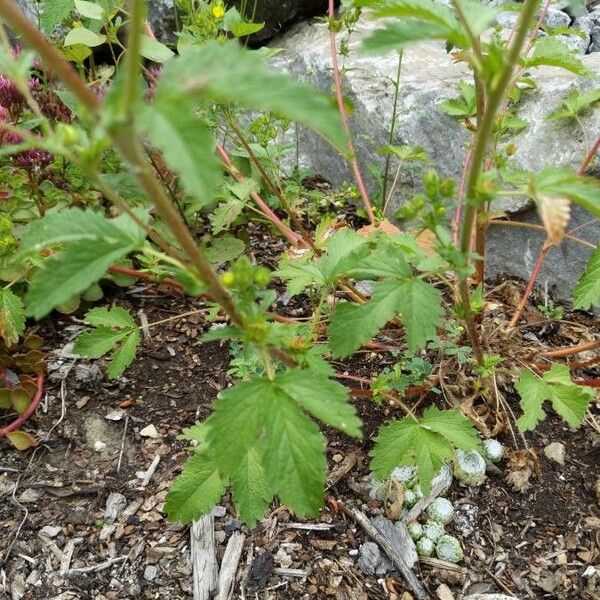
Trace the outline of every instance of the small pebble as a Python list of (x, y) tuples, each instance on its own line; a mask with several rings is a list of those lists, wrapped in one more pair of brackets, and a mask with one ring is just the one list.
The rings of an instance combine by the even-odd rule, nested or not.
[(556, 462), (561, 466), (565, 464), (565, 446), (561, 443), (557, 442), (553, 442), (544, 448), (544, 453), (547, 458)]
[(160, 436), (156, 428), (153, 424), (152, 424), (143, 428), (140, 432), (140, 436), (149, 438), (156, 439)]
[(94, 446), (93, 447), (96, 452), (101, 452), (106, 449), (106, 443), (100, 440), (98, 440), (94, 442)]
[(153, 565), (149, 565), (145, 568), (143, 576), (145, 580), (150, 581), (151, 581), (156, 577), (157, 573), (157, 567)]

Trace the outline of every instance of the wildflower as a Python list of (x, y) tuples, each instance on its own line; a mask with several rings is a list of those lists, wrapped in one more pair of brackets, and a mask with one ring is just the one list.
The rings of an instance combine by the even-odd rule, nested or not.
[(212, 13), (213, 17), (217, 20), (221, 20), (225, 15), (225, 10), (222, 4), (217, 4), (212, 7)]
[[(26, 169), (42, 169), (53, 163), (53, 155), (45, 150), (38, 148), (30, 148), (26, 150), (12, 154), (11, 157), (16, 166)], [(7, 144), (16, 145), (23, 143), (23, 138), (14, 132), (10, 132), (5, 135), (3, 142)]]
[(16, 84), (11, 80), (3, 75), (0, 75), (0, 105), (8, 111), (10, 118), (14, 120), (18, 118), (22, 111), (24, 106), (24, 99)]
[(147, 80), (146, 98), (149, 102), (154, 99), (157, 84), (162, 72), (159, 67), (150, 67), (147, 72)]

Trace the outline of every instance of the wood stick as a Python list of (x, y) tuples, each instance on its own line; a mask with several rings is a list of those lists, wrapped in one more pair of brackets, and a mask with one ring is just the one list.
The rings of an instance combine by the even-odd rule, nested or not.
[(191, 558), (193, 569), (193, 596), (194, 600), (210, 600), (212, 593), (216, 588), (218, 580), (218, 570), (214, 534), (214, 517), (209, 513), (193, 523), (190, 530), (191, 552)]
[(236, 531), (232, 534), (227, 544), (226, 549), (221, 562), (221, 567), (218, 579), (218, 589), (217, 600), (229, 600), (232, 593), (238, 566), (246, 537), (243, 533)]
[(415, 594), (418, 600), (426, 598), (426, 592), (422, 584), (410, 567), (405, 557), (392, 545), (387, 537), (381, 534), (379, 530), (373, 525), (366, 515), (359, 510), (354, 508), (347, 508), (342, 503), (338, 503), (342, 510), (364, 529), (368, 536), (379, 545), (402, 575), (411, 591)]

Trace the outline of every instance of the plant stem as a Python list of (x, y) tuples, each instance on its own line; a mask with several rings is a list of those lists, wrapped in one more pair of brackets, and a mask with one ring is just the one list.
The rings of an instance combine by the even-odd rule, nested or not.
[[(370, 222), (374, 224), (376, 220), (369, 197), (358, 162), (352, 140), (347, 111), (345, 107), (343, 85), (338, 60), (335, 32), (330, 24), (329, 31), (332, 66), (336, 96), (336, 100), (343, 125), (348, 135), (348, 140), (349, 160), (359, 192)], [(328, 13), (330, 20), (334, 19), (335, 13), (334, 0), (328, 0)]]
[[(272, 194), (278, 199), (279, 203), (288, 215), (296, 228), (300, 233), (302, 239), (301, 241), (317, 255), (322, 254), (315, 245), (311, 237), (300, 221), (287, 200), (280, 186), (276, 185), (267, 172), (265, 168), (252, 149), (243, 132), (239, 127), (231, 115), (226, 115), (230, 126), (235, 135), (246, 151), (254, 165), (256, 166)], [(296, 233), (292, 232), (296, 237)]]
[[(464, 257), (468, 256), (470, 251), (471, 235), (475, 224), (476, 208), (474, 201), (477, 195), (477, 187), (484, 164), (487, 148), (492, 136), (495, 117), (506, 92), (516, 65), (531, 22), (540, 0), (526, 0), (522, 10), (513, 41), (508, 51), (502, 70), (489, 86), (486, 105), (481, 121), (478, 125), (466, 187), (466, 202), (460, 242), (460, 250)], [(473, 319), (470, 296), (468, 274), (461, 274), (459, 278), (459, 295), (465, 320), (466, 327), (473, 346), (474, 354), (479, 365), (483, 365), (483, 355), (476, 326)]]
[(44, 374), (40, 373), (37, 377), (36, 384), (36, 392), (34, 397), (25, 411), (10, 424), (0, 430), (0, 437), (4, 437), (17, 429), (33, 415), (41, 400), (43, 393)]
[[(261, 213), (273, 224), (292, 245), (297, 246), (302, 245), (302, 239), (285, 225), (257, 192), (251, 192), (251, 197), (259, 208)], [(234, 179), (239, 182), (243, 181), (245, 178), (233, 164), (229, 156), (223, 146), (218, 143), (216, 149), (219, 156)]]
[(547, 351), (540, 353), (540, 356), (543, 356), (547, 358), (551, 357), (555, 358), (560, 357), (572, 356), (573, 355), (581, 352), (588, 351), (600, 348), (600, 340), (594, 340), (594, 341), (583, 343), (577, 346), (557, 348)]
[[(541, 225), (517, 221), (501, 220), (493, 219), (487, 222), (487, 226), (501, 226), (525, 228), (543, 232), (547, 230)], [(588, 241), (572, 235), (565, 234), (563, 238), (595, 250), (596, 249), (596, 245)]]
[(121, 102), (121, 116), (126, 119), (131, 119), (133, 110), (139, 96), (140, 85), (139, 87), (141, 60), (140, 54), (142, 34), (144, 29), (145, 12), (146, 4), (141, 0), (130, 0), (130, 18), (128, 24), (128, 38), (127, 49), (125, 57), (125, 72), (124, 87)]
[[(394, 91), (391, 120), (388, 138), (388, 145), (393, 145), (396, 126), (398, 108), (400, 85), (400, 80), (403, 55), (403, 50), (398, 51), (398, 62), (395, 80), (393, 81)], [(382, 186), (382, 211), (384, 214), (389, 200), (387, 193), (387, 189), (389, 173), (391, 161), (391, 156), (388, 152), (386, 156)], [(397, 181), (399, 170), (398, 171), (394, 183)], [(395, 186), (394, 185), (390, 193), (390, 197)]]
[(578, 174), (581, 175), (585, 174), (590, 165), (594, 159), (600, 148), (600, 135), (594, 143), (585, 156), (578, 170)]
[(534, 286), (544, 261), (549, 251), (553, 246), (544, 242), (544, 244), (541, 251), (538, 256), (526, 288), (519, 304), (508, 326), (509, 330), (515, 327), (526, 305)]

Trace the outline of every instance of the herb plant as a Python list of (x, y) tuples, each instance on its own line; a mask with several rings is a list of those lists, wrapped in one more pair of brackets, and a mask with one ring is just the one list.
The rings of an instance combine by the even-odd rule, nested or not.
[[(433, 478), (458, 449), (468, 452), (481, 446), (475, 425), (486, 435), (491, 431), (469, 403), (426, 407), (420, 414), (407, 403), (411, 387), (436, 388), (429, 352), (464, 369), (476, 396), (489, 412), (502, 404), (494, 376), (502, 368), (510, 374), (522, 399), (523, 414), (515, 423), (524, 432), (544, 418), (546, 400), (571, 426), (581, 425), (592, 397), (590, 389), (572, 381), (568, 367), (555, 365), (539, 375), (528, 367), (516, 373), (508, 357), (486, 347), (479, 327), (486, 308), (483, 276), (486, 228), (492, 219), (491, 200), (504, 195), (525, 195), (535, 202), (547, 236), (542, 257), (565, 238), (571, 202), (600, 215), (600, 185), (583, 174), (595, 156), (588, 152), (579, 171), (549, 166), (539, 172), (515, 175), (504, 143), (525, 125), (517, 115), (521, 88), (532, 85), (523, 71), (548, 64), (585, 75), (583, 64), (554, 36), (538, 37), (538, 0), (524, 0), (512, 38), (505, 40), (495, 31), (485, 37), (499, 9), (468, 0), (452, 0), (451, 7), (428, 0), (356, 0), (347, 16), (336, 20), (331, 0), (329, 13), (336, 108), (330, 98), (266, 66), (263, 53), (248, 50), (236, 40), (259, 29), (219, 3), (180, 4), (186, 18), (176, 51), (151, 38), (144, 28), (145, 2), (132, 0), (125, 9), (119, 2), (41, 2), (42, 26), (47, 35), (76, 15), (82, 19), (53, 45), (9, 1), (0, 4), (0, 17), (30, 50), (13, 53), (2, 25), (4, 44), (0, 66), (17, 102), (1, 101), (4, 168), (25, 169), (15, 187), (26, 186), (37, 211), (0, 220), (0, 230), (9, 238), (18, 219), (24, 226), (7, 242), (0, 332), (8, 347), (24, 333), (24, 314), (39, 319), (91, 292), (105, 277), (135, 277), (176, 288), (205, 301), (211, 317), (225, 317), (227, 324), (210, 328), (204, 340), (225, 340), (233, 346), (235, 384), (221, 392), (208, 419), (185, 430), (182, 436), (196, 444), (164, 507), (171, 518), (190, 521), (207, 512), (228, 488), (244, 522), (255, 525), (275, 497), (299, 515), (314, 515), (322, 504), (326, 475), (324, 426), (360, 438), (361, 422), (329, 359), (347, 359), (389, 325), (401, 332), (402, 363), (375, 378), (373, 394), (396, 395), (407, 416), (382, 426), (372, 450), (372, 470), (383, 480), (399, 465), (417, 464), (420, 487), (427, 493)], [(351, 31), (362, 9), (385, 21), (363, 44), (368, 52), (401, 51), (407, 43), (438, 39), (471, 69), (473, 81), (460, 84), (459, 96), (443, 104), (445, 111), (461, 120), (472, 135), (462, 183), (443, 178), (432, 168), (423, 173), (423, 190), (396, 215), (413, 230), (401, 233), (381, 212), (395, 187), (387, 188), (388, 160), (381, 203), (371, 203), (352, 140), (334, 34), (344, 27)], [(350, 162), (367, 224), (357, 231), (326, 218), (312, 232), (306, 209), (294, 194), (298, 180), (281, 177), (279, 159), (288, 150), (275, 142), (295, 124), (312, 128)], [(110, 354), (108, 376), (118, 378), (132, 361), (140, 341), (139, 327), (128, 311), (118, 307), (90, 309), (84, 321), (93, 328), (79, 337), (74, 350), (90, 359)], [(225, 232), (240, 218), (267, 221), (291, 247), (273, 273), (244, 256), (244, 242)], [(303, 293), (311, 300), (312, 317), (298, 323), (272, 312), (276, 297), (272, 277), (284, 282), (291, 297)], [(597, 250), (575, 292), (575, 305), (586, 309), (600, 298)], [(42, 187), (51, 175), (82, 180), (79, 203)], [(594, 95), (567, 98), (555, 118), (575, 118), (597, 100)], [(106, 77), (95, 66), (91, 49), (104, 44), (115, 54), (116, 71)], [(422, 149), (389, 145), (382, 152), (400, 162), (428, 162)], [(41, 67), (54, 104), (42, 101), (31, 74)], [(208, 213), (211, 233), (199, 240), (196, 224)], [(34, 404), (29, 395), (18, 408), (11, 395), (11, 406), (19, 412)], [(162, 65), (160, 70), (147, 68), (144, 58)], [(445, 316), (447, 335), (438, 338)], [(535, 280), (534, 271), (523, 305)]]

